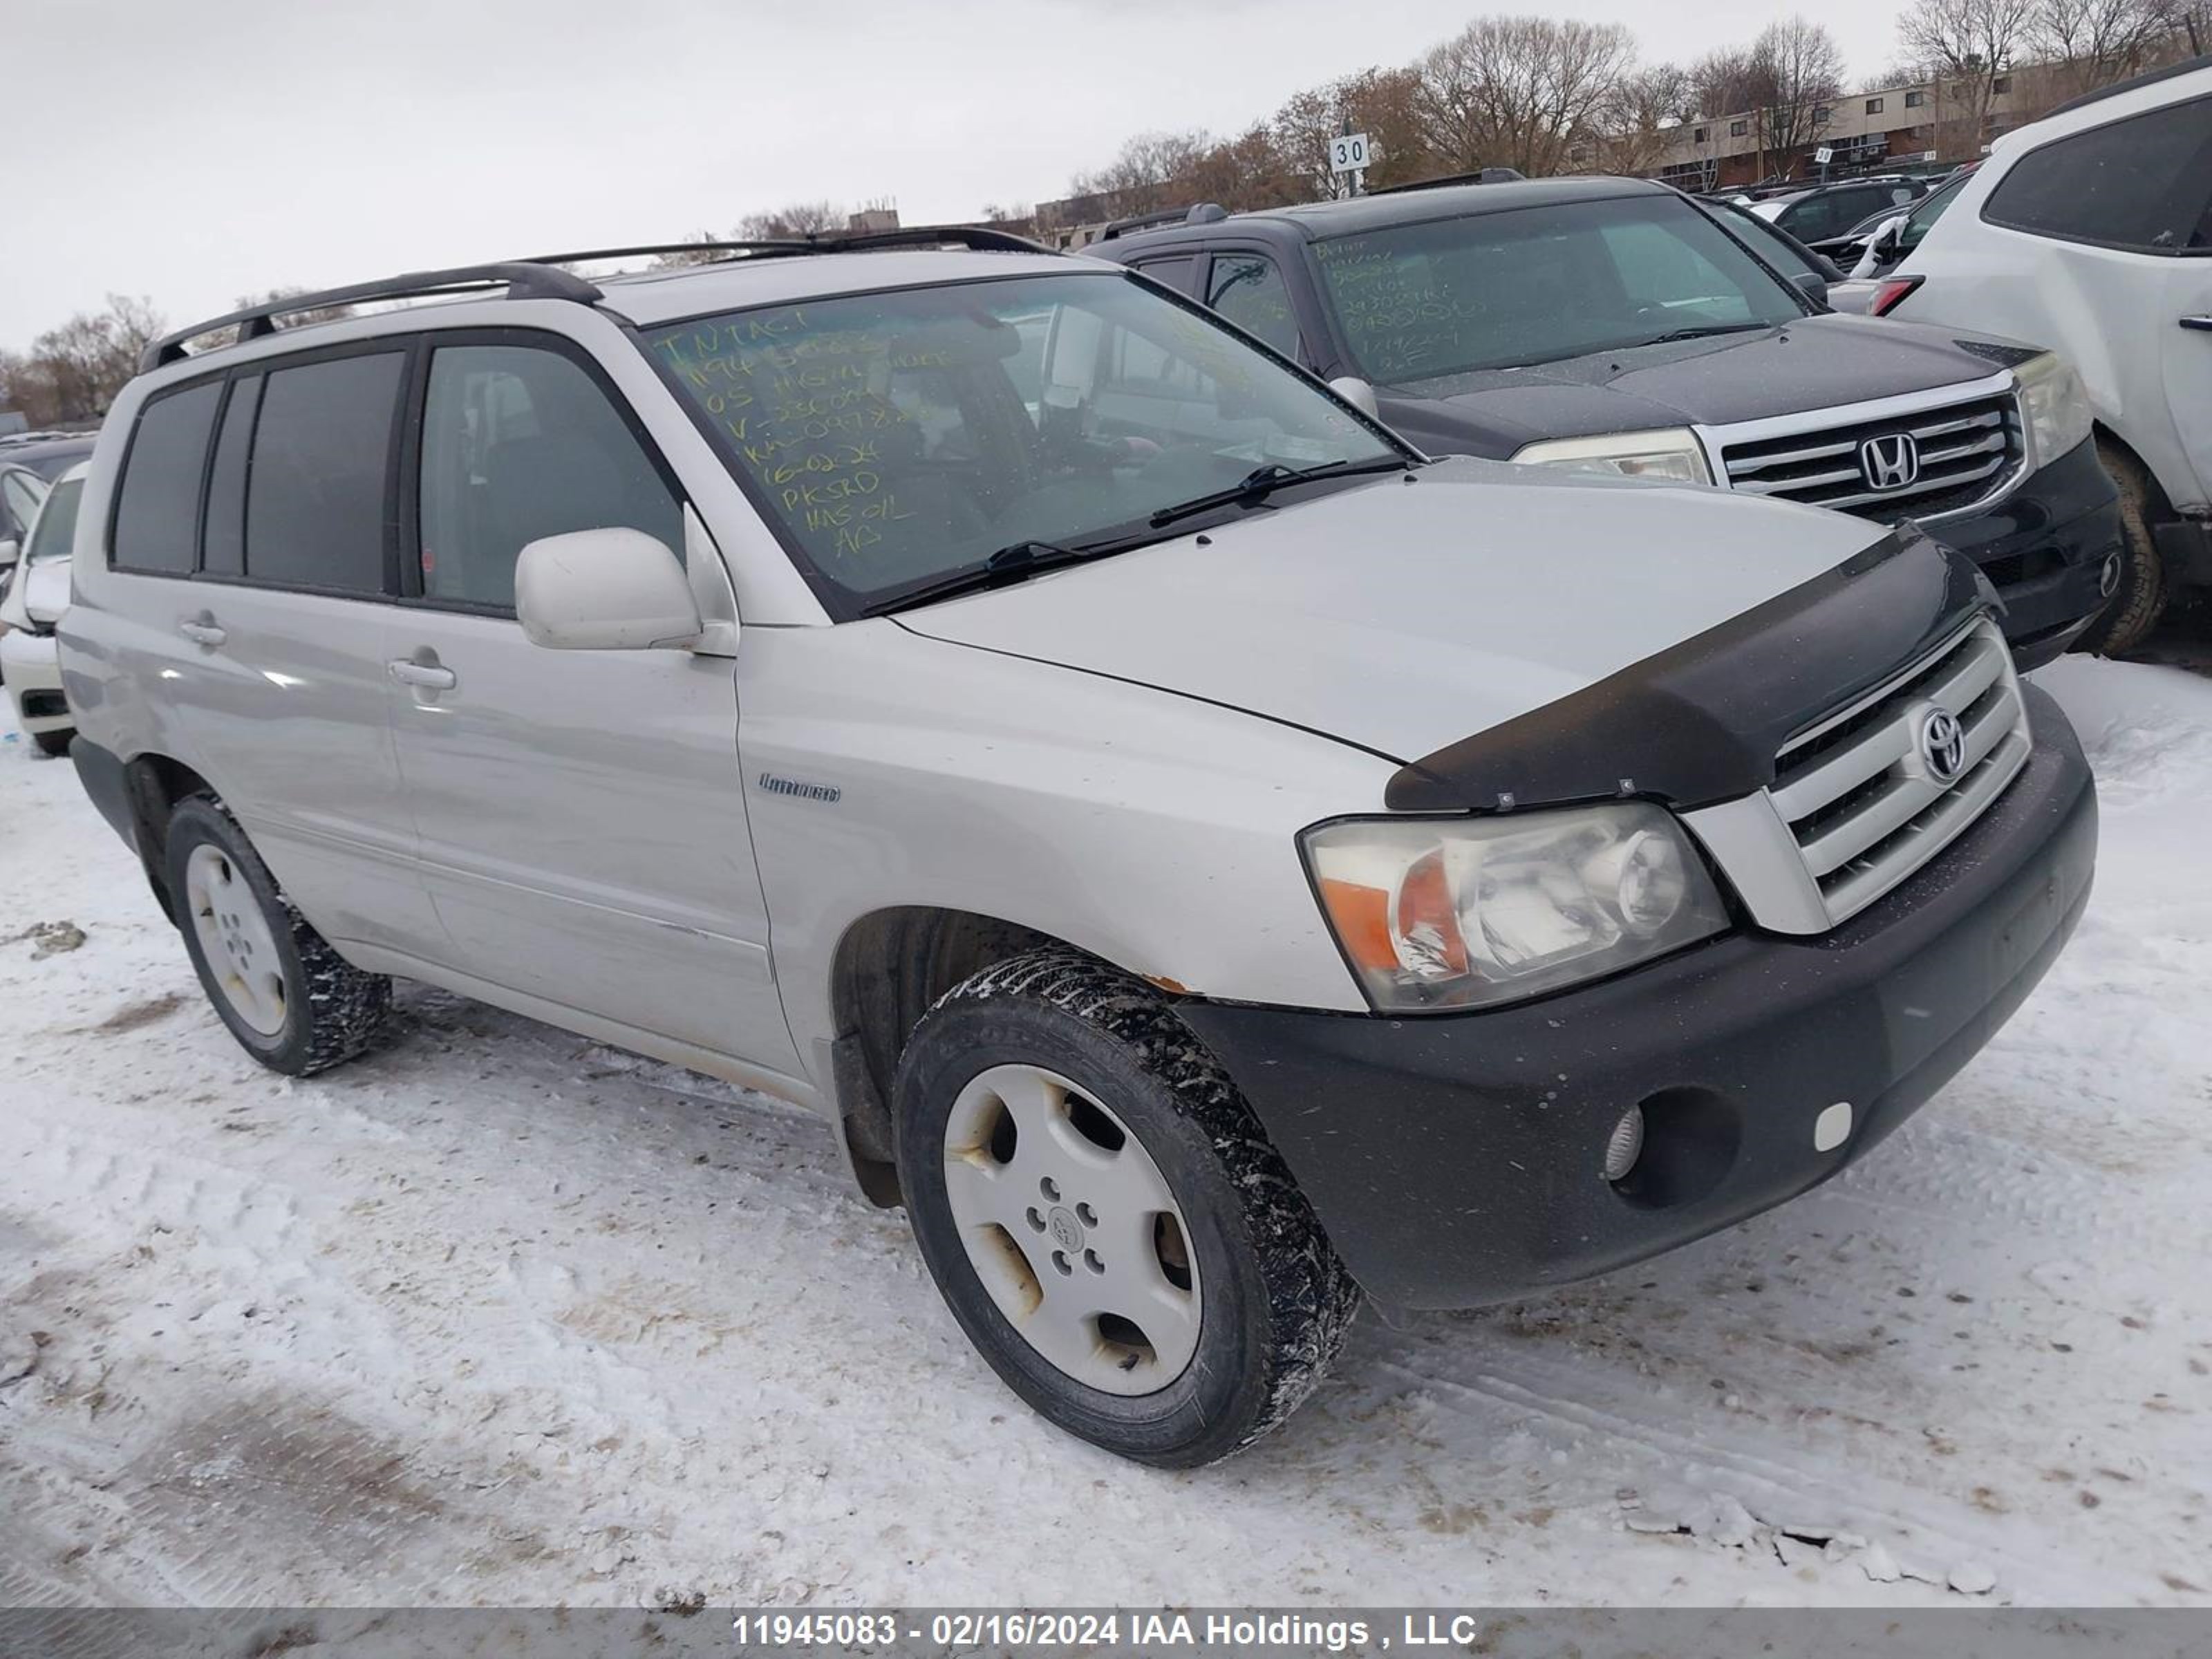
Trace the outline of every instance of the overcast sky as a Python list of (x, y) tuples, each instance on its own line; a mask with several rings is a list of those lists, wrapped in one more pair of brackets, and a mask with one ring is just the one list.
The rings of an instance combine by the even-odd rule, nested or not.
[[(147, 295), (175, 323), (225, 310), (242, 294), (282, 285), (329, 286), (409, 270), (589, 246), (672, 240), (796, 199), (893, 199), (908, 223), (973, 216), (984, 203), (1050, 199), (1137, 131), (1201, 126), (1225, 133), (1269, 113), (1291, 92), (1370, 64), (1398, 64), (1454, 32), (1481, 9), (1440, 0), (0, 0), (0, 113), (14, 185), (0, 223), (0, 346), (15, 347), (112, 292)], [(1530, 0), (1498, 7), (1629, 23), (1649, 58), (1683, 58), (1748, 37), (1791, 9), (1782, 0)], [(1898, 0), (1802, 8), (1836, 32), (1854, 77), (1876, 75), (1890, 58)]]

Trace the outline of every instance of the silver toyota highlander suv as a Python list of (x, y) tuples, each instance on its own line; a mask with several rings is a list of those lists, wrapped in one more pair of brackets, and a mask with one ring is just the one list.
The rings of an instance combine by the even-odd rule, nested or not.
[[(2094, 860), (2094, 793), (2063, 716), (2015, 675), (1974, 568), (1910, 529), (1698, 489), (1419, 455), (1322, 385), (1196, 306), (1128, 271), (962, 230), (723, 247), (708, 265), (591, 282), (549, 260), (431, 273), (241, 313), (155, 345), (103, 430), (83, 498), (60, 654), (85, 787), (137, 854), (223, 1022), (267, 1066), (310, 1073), (364, 1048), (404, 976), (812, 1106), (833, 1125), (867, 1197), (903, 1206), (951, 1311), (1004, 1381), (1056, 1425), (1136, 1460), (1191, 1466), (1247, 1444), (1315, 1388), (1364, 1292), (1403, 1306), (1479, 1305), (1613, 1267), (1739, 1220), (1820, 1182), (1872, 1147), (1964, 1064), (2035, 985), (2081, 913)], [(407, 296), (444, 301), (287, 328), (284, 308)]]

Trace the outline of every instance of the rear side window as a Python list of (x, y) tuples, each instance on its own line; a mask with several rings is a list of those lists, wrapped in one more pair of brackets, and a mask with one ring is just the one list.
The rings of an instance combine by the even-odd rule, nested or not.
[(524, 346), (466, 345), (441, 348), (432, 356), (423, 428), (419, 522), (422, 590), (428, 598), (511, 610), (516, 561), (524, 544), (544, 537), (596, 528), (627, 527), (652, 535), (680, 556), (684, 549), (681, 505), (608, 395), (580, 365), (557, 351)]
[(1986, 222), (2026, 233), (2122, 249), (2174, 255), (2212, 253), (2206, 222), (2212, 186), (2212, 99), (2201, 99), (2151, 112), (2052, 142), (2026, 154), (1995, 188), (1981, 212)]
[(1132, 267), (1149, 278), (1188, 295), (1193, 288), (1193, 278), (1198, 261), (1194, 254), (1137, 262)]
[(386, 489), (404, 355), (395, 351), (329, 359), (273, 370), (266, 377), (254, 430), (246, 501), (246, 574), (252, 580), (315, 589), (377, 594), (386, 591), (386, 547), (391, 542)]
[(155, 574), (189, 574), (193, 568), (201, 482), (209, 440), (222, 387), (217, 380), (149, 401), (140, 414), (126, 459), (115, 520), (112, 562), (116, 568)]

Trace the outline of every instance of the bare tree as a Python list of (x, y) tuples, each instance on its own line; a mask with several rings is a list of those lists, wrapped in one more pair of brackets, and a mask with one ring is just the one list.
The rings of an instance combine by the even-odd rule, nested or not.
[(1346, 131), (1364, 132), (1370, 139), (1370, 161), (1366, 180), (1370, 186), (1413, 182), (1440, 168), (1424, 141), (1416, 101), (1419, 80), (1413, 70), (1370, 68), (1321, 87), (1300, 92), (1286, 101), (1272, 119), (1271, 130), (1280, 167), (1298, 188), (1298, 199), (1327, 198), (1343, 192), (1344, 180), (1328, 167), (1328, 141)]
[(1594, 164), (1599, 170), (1626, 175), (1652, 172), (1674, 137), (1680, 124), (1698, 113), (1698, 95), (1688, 72), (1675, 64), (1662, 64), (1642, 69), (1623, 77), (1593, 119)]
[[(746, 241), (797, 240), (812, 234), (843, 228), (850, 217), (845, 206), (826, 200), (791, 204), (775, 210), (748, 214), (726, 234), (704, 228), (694, 233), (694, 240), (702, 245), (720, 240)], [(711, 247), (702, 246), (695, 251), (687, 249), (659, 256), (653, 262), (653, 269), (674, 269), (703, 264), (722, 257)]]
[(2025, 44), (2039, 0), (1914, 0), (1898, 24), (1900, 46), (1911, 60), (1924, 66), (1929, 78), (1937, 82), (1940, 125), (1945, 134), (1938, 148), (1955, 157), (1979, 153), (1997, 78), (2011, 68), (2015, 52)]
[(1456, 170), (1470, 171), (1487, 164), (1511, 166), (1533, 175), (1562, 172), (1579, 136), (1590, 131), (1635, 58), (1633, 39), (1625, 27), (1528, 16), (1481, 17), (1419, 60), (1415, 101), (1425, 143), (1438, 161)]
[(1779, 164), (1792, 153), (1813, 143), (1826, 127), (1832, 103), (1844, 88), (1844, 60), (1837, 42), (1825, 26), (1796, 16), (1767, 27), (1754, 41), (1750, 56), (1761, 152), (1772, 152)]
[(0, 403), (20, 410), (36, 426), (103, 416), (116, 394), (136, 373), (143, 348), (166, 331), (166, 322), (146, 299), (110, 295), (103, 312), (80, 313), (35, 338), (27, 352), (0, 360)]
[(1201, 129), (1182, 132), (1148, 132), (1130, 138), (1113, 161), (1097, 172), (1078, 175), (1071, 183), (1071, 195), (1098, 197), (1110, 216), (1127, 216), (1166, 208), (1182, 191), (1179, 181), (1187, 179), (1216, 141)]
[(2077, 95), (2134, 74), (2145, 68), (2159, 48), (2185, 26), (2185, 9), (2175, 0), (2039, 0), (2026, 28), (2026, 45), (2047, 73), (2052, 101)]

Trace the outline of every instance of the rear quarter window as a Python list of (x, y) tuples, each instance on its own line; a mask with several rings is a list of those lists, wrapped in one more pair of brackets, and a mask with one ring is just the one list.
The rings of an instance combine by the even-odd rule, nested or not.
[(2173, 255), (2212, 253), (2212, 232), (2207, 226), (2208, 203), (2212, 201), (2212, 97), (2149, 112), (2053, 141), (2026, 154), (1996, 185), (1981, 210), (1984, 222), (2032, 234), (2120, 249)]
[(139, 415), (126, 457), (114, 522), (111, 561), (116, 568), (153, 574), (188, 574), (193, 569), (201, 480), (208, 443), (222, 387), (216, 380), (149, 400)]

